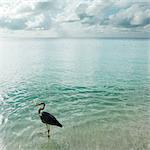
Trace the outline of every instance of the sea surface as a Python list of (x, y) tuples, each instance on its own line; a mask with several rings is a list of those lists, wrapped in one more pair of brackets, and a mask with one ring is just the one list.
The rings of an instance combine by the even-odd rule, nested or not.
[[(0, 150), (150, 150), (150, 41), (146, 39), (69, 39), (31, 38), (27, 39), (23, 38), (19, 39), (15, 38), (11, 39), (4, 38), (0, 40)], [(47, 131), (46, 127), (40, 120), (38, 113), (39, 108), (34, 105), (40, 102), (46, 102), (46, 111), (51, 113), (63, 124), (63, 128), (55, 127), (51, 127), (51, 135), (49, 139), (47, 136)]]

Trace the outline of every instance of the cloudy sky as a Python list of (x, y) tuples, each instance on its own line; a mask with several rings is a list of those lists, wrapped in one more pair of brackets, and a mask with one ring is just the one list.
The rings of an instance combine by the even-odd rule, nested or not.
[(146, 37), (150, 36), (150, 2), (147, 0), (0, 0), (0, 36), (3, 37), (15, 36), (32, 37)]

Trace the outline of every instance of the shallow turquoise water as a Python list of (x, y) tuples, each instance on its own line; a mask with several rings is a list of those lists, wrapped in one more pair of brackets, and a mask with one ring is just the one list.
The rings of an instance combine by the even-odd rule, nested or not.
[[(146, 150), (150, 149), (150, 75), (150, 47), (149, 40), (140, 39), (136, 40), (132, 39), (123, 39), (119, 40), (105, 39), (0, 39), (0, 150), (28, 150), (32, 149), (39, 150), (43, 149), (46, 150), (50, 149), (54, 150), (58, 149), (67, 150), (136, 150)], [(48, 140), (45, 126), (41, 123), (37, 113), (38, 108), (34, 106), (35, 103), (43, 100), (46, 104), (46, 111), (51, 112), (65, 126), (61, 129), (56, 127), (52, 127), (51, 132), (51, 138)]]

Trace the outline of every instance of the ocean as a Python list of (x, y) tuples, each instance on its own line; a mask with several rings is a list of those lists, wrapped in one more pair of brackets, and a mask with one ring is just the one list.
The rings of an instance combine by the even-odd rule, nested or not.
[[(150, 150), (150, 43), (148, 39), (102, 39), (98, 38), (88, 39), (75, 38), (71, 39), (43, 38), (2, 38), (0, 41), (0, 150)], [(45, 111), (53, 114), (62, 124), (63, 128), (51, 126), (50, 138), (47, 137), (47, 131), (46, 127), (40, 120), (38, 113), (39, 108), (34, 105), (40, 102), (45, 102), (46, 106)]]

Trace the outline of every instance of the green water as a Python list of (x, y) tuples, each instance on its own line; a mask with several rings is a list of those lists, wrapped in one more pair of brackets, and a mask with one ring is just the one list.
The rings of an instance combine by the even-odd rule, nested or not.
[[(149, 40), (119, 39), (64, 39), (0, 39), (0, 150), (150, 150), (150, 56), (150, 47)], [(46, 110), (54, 115), (63, 124), (64, 128), (51, 127), (51, 138), (48, 139), (45, 125), (41, 123), (40, 119), (37, 113), (38, 108), (33, 103), (43, 101), (46, 103)]]

